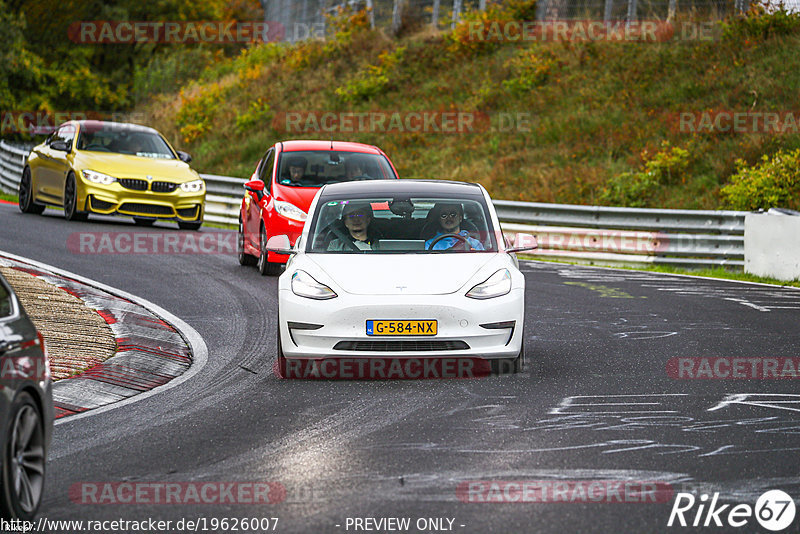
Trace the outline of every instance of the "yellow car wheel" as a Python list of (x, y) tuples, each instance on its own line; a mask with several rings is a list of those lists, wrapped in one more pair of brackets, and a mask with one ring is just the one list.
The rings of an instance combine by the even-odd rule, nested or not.
[(22, 176), (19, 186), (18, 195), (18, 203), (20, 210), (24, 213), (42, 214), (46, 206), (34, 202), (33, 187), (31, 175), (31, 171), (29, 167), (25, 167)]
[(88, 217), (88, 213), (80, 211), (77, 206), (77, 188), (74, 173), (70, 172), (66, 179), (64, 193), (64, 215), (67, 220), (72, 221), (85, 221)]

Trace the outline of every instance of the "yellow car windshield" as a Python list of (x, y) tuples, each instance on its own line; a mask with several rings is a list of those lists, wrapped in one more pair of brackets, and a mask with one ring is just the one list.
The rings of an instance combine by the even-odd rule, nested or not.
[(106, 152), (161, 159), (175, 159), (175, 155), (161, 136), (155, 133), (147, 131), (120, 128), (103, 127), (95, 129), (84, 129), (80, 133), (77, 145), (78, 150), (97, 152)]

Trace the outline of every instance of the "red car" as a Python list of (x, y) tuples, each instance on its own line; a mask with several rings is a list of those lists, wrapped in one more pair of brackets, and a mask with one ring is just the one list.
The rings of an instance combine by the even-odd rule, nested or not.
[(267, 239), (276, 235), (288, 235), (293, 246), (302, 231), (308, 210), (319, 188), (326, 184), (358, 180), (398, 179), (397, 172), (386, 154), (377, 147), (358, 143), (331, 141), (295, 141), (279, 142), (269, 148), (259, 162), (255, 171), (245, 186), (245, 192), (239, 214), (238, 258), (241, 265), (257, 265), (262, 275), (275, 275), (280, 273), (282, 265), (286, 263), (288, 256), (265, 251)]

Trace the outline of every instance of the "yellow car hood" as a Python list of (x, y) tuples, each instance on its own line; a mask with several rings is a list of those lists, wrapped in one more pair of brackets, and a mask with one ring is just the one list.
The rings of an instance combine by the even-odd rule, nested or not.
[(91, 170), (116, 177), (127, 178), (145, 178), (149, 176), (156, 180), (160, 179), (180, 183), (195, 180), (200, 176), (184, 162), (177, 159), (172, 160), (143, 157), (122, 154), (82, 152), (76, 155), (75, 168)]

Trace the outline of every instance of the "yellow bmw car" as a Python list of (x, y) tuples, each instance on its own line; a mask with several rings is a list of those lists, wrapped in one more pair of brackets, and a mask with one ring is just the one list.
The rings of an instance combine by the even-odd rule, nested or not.
[(189, 167), (190, 155), (174, 150), (162, 135), (154, 129), (133, 124), (87, 120), (65, 122), (41, 144), (33, 148), (24, 168), (19, 187), (19, 208), (25, 213), (42, 213), (46, 206), (61, 206), (67, 220), (85, 220), (89, 213), (131, 216), (137, 225), (150, 226), (157, 220), (176, 220), (180, 228), (196, 230), (202, 225), (206, 187), (199, 175)]

